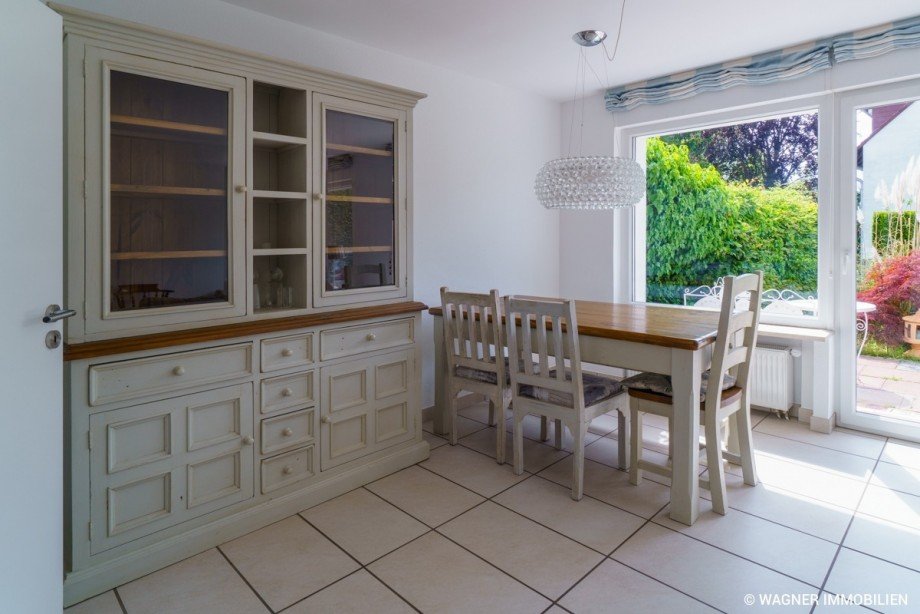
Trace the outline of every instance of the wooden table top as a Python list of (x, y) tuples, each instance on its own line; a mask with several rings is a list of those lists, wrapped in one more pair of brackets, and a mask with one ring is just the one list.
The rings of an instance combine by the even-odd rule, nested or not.
[[(583, 301), (576, 301), (576, 315), (579, 335), (583, 335), (642, 343), (680, 349), (696, 350), (715, 342), (719, 316), (718, 312), (634, 303), (614, 303)], [(430, 314), (437, 316), (443, 315), (442, 307), (433, 307), (428, 310)]]

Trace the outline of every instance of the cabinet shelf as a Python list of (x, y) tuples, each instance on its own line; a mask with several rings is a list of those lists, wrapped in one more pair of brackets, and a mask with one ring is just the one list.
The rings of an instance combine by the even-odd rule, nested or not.
[(253, 256), (271, 256), (294, 255), (307, 255), (309, 251), (305, 248), (270, 248), (266, 249), (258, 248), (253, 250)]
[(333, 151), (338, 152), (352, 153), (361, 154), (384, 157), (393, 157), (393, 151), (389, 150), (356, 146), (342, 144), (328, 143), (327, 142), (326, 147), (327, 152)]
[(325, 199), (329, 202), (340, 203), (380, 204), (384, 204), (393, 205), (393, 198), (375, 197), (352, 196), (344, 195), (326, 195)]
[(308, 139), (303, 137), (299, 137), (280, 134), (254, 131), (252, 135), (253, 146), (262, 148), (273, 149), (285, 149), (300, 146), (304, 146), (308, 144)]
[(203, 125), (140, 117), (113, 114), (110, 119), (112, 124), (116, 124), (136, 127), (151, 128), (205, 135), (224, 136), (228, 133), (225, 128)]
[(253, 190), (252, 195), (254, 199), (288, 200), (305, 200), (308, 196), (306, 192), (296, 192), (269, 190)]
[(225, 196), (227, 191), (223, 189), (173, 186), (134, 185), (122, 184), (111, 184), (111, 194), (128, 195), (138, 197), (149, 197), (154, 198), (173, 197), (196, 196), (212, 197)]
[(383, 245), (385, 246), (363, 246), (341, 247), (326, 247), (326, 254), (330, 255), (360, 253), (384, 253), (393, 251), (393, 246)]
[(157, 251), (135, 252), (113, 252), (110, 257), (112, 261), (131, 260), (181, 259), (196, 258), (222, 258), (227, 256), (227, 250), (188, 250), (184, 251)]

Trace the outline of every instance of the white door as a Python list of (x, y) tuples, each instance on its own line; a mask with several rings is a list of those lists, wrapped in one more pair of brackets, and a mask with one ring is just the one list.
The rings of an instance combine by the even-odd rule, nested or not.
[(920, 441), (920, 326), (910, 327), (911, 317), (920, 310), (920, 231), (920, 81), (913, 81), (864, 89), (840, 95), (839, 195), (840, 276), (838, 282), (838, 319), (840, 339), (840, 423), (855, 428)]
[(46, 332), (61, 329), (62, 323), (46, 324), (41, 321), (48, 304), (62, 304), (62, 216), (62, 27), (60, 17), (38, 0), (4, 0), (0, 25), (0, 185), (4, 186), (0, 202), (0, 335), (0, 430), (3, 434), (0, 462), (3, 471), (0, 513), (0, 587), (5, 612), (61, 612), (62, 602), (62, 504), (63, 475), (62, 348), (48, 349), (45, 344)]

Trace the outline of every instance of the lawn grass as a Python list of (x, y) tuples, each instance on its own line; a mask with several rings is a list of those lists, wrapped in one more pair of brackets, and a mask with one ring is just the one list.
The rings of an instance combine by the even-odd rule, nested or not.
[(863, 356), (869, 356), (887, 358), (894, 360), (903, 360), (915, 362), (920, 362), (920, 358), (913, 357), (907, 354), (910, 348), (907, 344), (902, 344), (895, 346), (890, 346), (869, 337), (864, 347), (862, 353)]

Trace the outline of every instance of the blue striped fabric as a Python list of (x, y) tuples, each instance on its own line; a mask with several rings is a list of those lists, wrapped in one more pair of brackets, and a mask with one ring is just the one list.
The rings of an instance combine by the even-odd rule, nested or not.
[(789, 48), (709, 66), (695, 70), (622, 86), (611, 88), (605, 93), (605, 104), (608, 111), (628, 110), (643, 104), (658, 104), (688, 98), (703, 92), (721, 90), (744, 84), (765, 84), (802, 77), (826, 69), (836, 63), (878, 56), (898, 49), (920, 46), (920, 16), (910, 18)]

